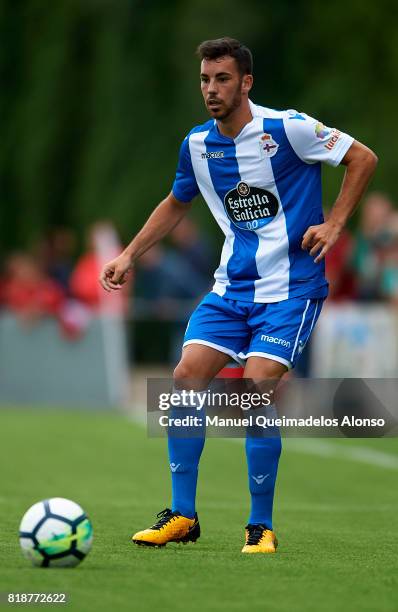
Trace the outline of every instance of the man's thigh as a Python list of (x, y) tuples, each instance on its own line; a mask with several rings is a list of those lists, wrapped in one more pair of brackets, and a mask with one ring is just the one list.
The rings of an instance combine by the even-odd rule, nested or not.
[(232, 357), (239, 363), (244, 363), (237, 357), (240, 352), (249, 346), (252, 333), (247, 321), (252, 304), (239, 302), (223, 298), (211, 291), (201, 302), (192, 315), (188, 324), (184, 340), (184, 347), (196, 344), (212, 348)]
[(252, 329), (252, 336), (248, 350), (239, 356), (247, 359), (251, 357), (262, 357), (276, 361), (284, 365), (289, 369), (294, 367), (299, 357), (310, 337), (320, 313), (324, 299), (293, 298), (283, 301), (264, 305), (256, 304), (249, 318), (248, 322)]
[(210, 347), (198, 344), (192, 344), (184, 347), (181, 359), (174, 372), (174, 379), (176, 388), (187, 388), (197, 390), (205, 388), (208, 384), (231, 359), (228, 355)]

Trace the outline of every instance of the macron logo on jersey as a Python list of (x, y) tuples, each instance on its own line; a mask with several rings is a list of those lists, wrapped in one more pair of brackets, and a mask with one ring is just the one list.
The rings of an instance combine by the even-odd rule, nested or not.
[(212, 152), (206, 152), (201, 154), (201, 158), (204, 159), (208, 159), (223, 158), (224, 156), (224, 151), (214, 151)]

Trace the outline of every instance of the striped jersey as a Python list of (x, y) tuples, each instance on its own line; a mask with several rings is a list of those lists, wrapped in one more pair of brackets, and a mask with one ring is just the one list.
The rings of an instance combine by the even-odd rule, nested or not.
[(302, 238), (308, 227), (323, 223), (321, 176), (321, 161), (337, 167), (353, 142), (353, 138), (336, 129), (331, 129), (309, 116), (294, 110), (278, 111), (250, 103), (252, 118), (234, 139), (222, 135), (214, 119), (192, 129), (182, 143), (176, 175), (172, 190), (175, 198), (182, 202), (190, 202), (200, 191), (225, 236), (220, 264), (215, 273), (214, 292), (226, 298), (259, 303), (277, 302), (293, 297), (320, 298), (327, 296), (324, 261), (316, 264), (308, 252), (301, 249)]

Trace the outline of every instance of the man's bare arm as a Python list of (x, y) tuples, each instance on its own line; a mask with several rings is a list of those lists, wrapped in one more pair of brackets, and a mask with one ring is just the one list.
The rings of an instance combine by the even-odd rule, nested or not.
[(311, 256), (316, 256), (314, 262), (320, 262), (336, 241), (348, 219), (352, 215), (374, 172), (378, 161), (377, 157), (369, 148), (355, 140), (341, 162), (347, 167), (340, 191), (327, 221), (320, 225), (309, 227), (303, 237), (302, 248), (309, 251)]
[(126, 275), (132, 267), (134, 263), (142, 254), (168, 234), (179, 222), (189, 209), (191, 205), (178, 201), (171, 192), (154, 210), (140, 231), (133, 239), (123, 252), (116, 258), (105, 265), (101, 272), (99, 280), (103, 288), (108, 291), (120, 289), (126, 279)]

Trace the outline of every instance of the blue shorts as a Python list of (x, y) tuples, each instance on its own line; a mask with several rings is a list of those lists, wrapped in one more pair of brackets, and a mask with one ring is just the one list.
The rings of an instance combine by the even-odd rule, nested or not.
[(293, 298), (278, 302), (265, 304), (233, 300), (221, 297), (213, 292), (209, 292), (193, 313), (188, 324), (184, 339), (184, 346), (191, 344), (201, 344), (212, 347), (229, 355), (242, 365), (249, 356), (259, 356), (272, 359), (285, 365), (289, 369), (294, 367), (309, 338), (321, 311), (324, 299)]

